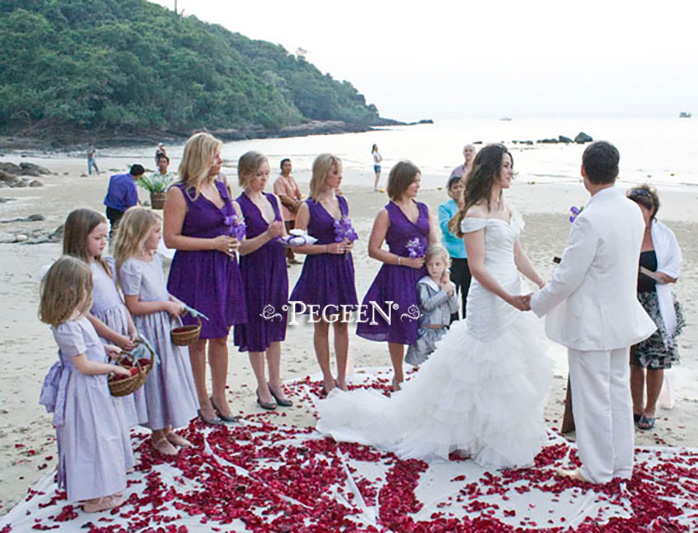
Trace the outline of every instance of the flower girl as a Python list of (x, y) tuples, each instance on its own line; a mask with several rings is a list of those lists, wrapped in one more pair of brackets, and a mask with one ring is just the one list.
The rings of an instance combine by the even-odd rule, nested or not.
[(152, 431), (152, 446), (164, 455), (175, 455), (179, 452), (175, 447), (191, 447), (191, 442), (171, 431), (173, 427), (183, 427), (196, 417), (199, 406), (193, 380), (190, 360), (187, 350), (172, 343), (170, 335), (170, 317), (177, 320), (185, 306), (168, 293), (161, 259), (156, 253), (161, 236), (161, 217), (152, 211), (141, 207), (134, 207), (126, 211), (117, 231), (114, 246), (114, 254), (126, 305), (133, 316), (135, 324), (143, 338), (151, 342), (156, 352), (155, 363), (147, 378), (144, 388), (147, 412), (147, 425)]

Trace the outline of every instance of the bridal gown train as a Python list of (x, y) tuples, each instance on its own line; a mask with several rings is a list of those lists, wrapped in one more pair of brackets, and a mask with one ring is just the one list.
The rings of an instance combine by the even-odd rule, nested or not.
[[(374, 390), (357, 389), (347, 393), (335, 387), (326, 400), (318, 402), (319, 420), (317, 429), (339, 441), (358, 442), (391, 451), (404, 459), (447, 460), (451, 452), (468, 455), (484, 468), (517, 468), (531, 466), (546, 439), (543, 411), (552, 380), (552, 361), (544, 354), (542, 324), (532, 313), (522, 313), (483, 287), (473, 278), (468, 296), (466, 319), (455, 323), (414, 377), (402, 384), (402, 390), (388, 398)], [(498, 219), (465, 218), (463, 223), (465, 233), (485, 229), (485, 268), (509, 294), (521, 294), (520, 277), (514, 262), (514, 245), (524, 223), (516, 213), (509, 222)]]

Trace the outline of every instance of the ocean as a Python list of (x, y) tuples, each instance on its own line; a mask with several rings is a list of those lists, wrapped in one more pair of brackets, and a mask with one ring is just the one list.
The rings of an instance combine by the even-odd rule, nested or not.
[[(238, 157), (247, 150), (255, 149), (269, 156), (273, 177), (282, 158), (290, 157), (294, 165), (294, 175), (302, 182), (308, 182), (314, 157), (319, 153), (330, 152), (340, 157), (344, 165), (344, 184), (373, 186), (371, 146), (377, 143), (383, 158), (383, 174), (380, 182), (385, 183), (390, 167), (400, 159), (409, 159), (422, 169), (422, 186), (432, 188), (444, 185), (452, 169), (463, 162), (462, 147), (468, 142), (503, 142), (513, 151), (517, 179), (539, 182), (569, 180), (578, 181), (583, 145), (569, 144), (539, 144), (534, 141), (563, 135), (573, 139), (579, 132), (585, 132), (596, 140), (608, 140), (617, 146), (621, 154), (621, 180), (630, 184), (648, 182), (662, 189), (698, 185), (698, 119), (673, 117), (539, 117), (513, 118), (509, 121), (482, 118), (453, 120), (438, 120), (433, 124), (385, 128), (371, 132), (278, 139), (265, 139), (229, 142), (225, 144), (222, 154), (229, 172), (234, 168)], [(101, 156), (140, 156), (148, 158), (147, 165), (155, 150), (139, 148), (100, 151)], [(175, 161), (181, 157), (183, 146), (168, 146), (168, 153)], [(512, 143), (533, 140), (533, 146)]]

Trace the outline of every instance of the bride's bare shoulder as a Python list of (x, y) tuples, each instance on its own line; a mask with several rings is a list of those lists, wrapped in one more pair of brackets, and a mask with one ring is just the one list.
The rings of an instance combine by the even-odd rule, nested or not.
[(468, 208), (465, 214), (465, 218), (488, 218), (489, 211), (484, 203), (478, 203)]

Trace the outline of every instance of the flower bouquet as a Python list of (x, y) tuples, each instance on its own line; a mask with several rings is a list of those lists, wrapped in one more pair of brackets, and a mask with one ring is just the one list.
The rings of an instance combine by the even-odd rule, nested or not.
[(419, 238), (415, 237), (407, 242), (405, 246), (408, 252), (410, 258), (419, 258), (425, 256), (427, 247)]
[[(334, 221), (335, 242), (342, 242), (346, 240), (352, 243), (358, 239), (358, 235), (352, 225), (351, 219), (347, 216), (343, 216), (339, 219)], [(347, 258), (349, 253), (347, 250), (344, 254), (345, 258)]]

